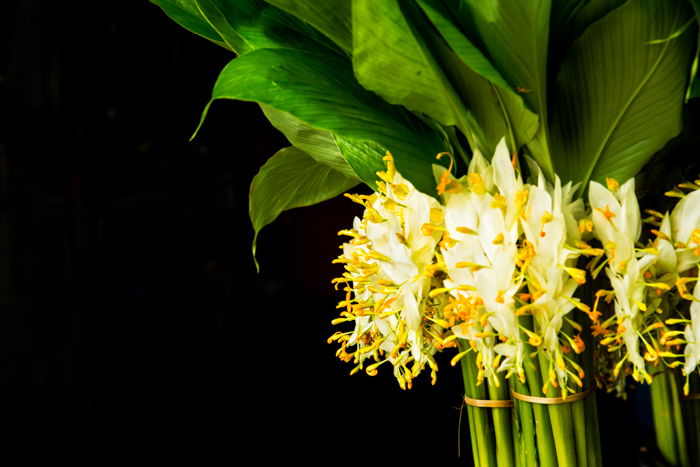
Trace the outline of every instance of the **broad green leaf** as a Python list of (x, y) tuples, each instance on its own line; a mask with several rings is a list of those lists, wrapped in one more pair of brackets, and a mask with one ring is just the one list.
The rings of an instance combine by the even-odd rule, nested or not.
[(696, 51), (691, 70), (688, 88), (686, 95), (686, 100), (694, 98), (700, 97), (700, 80), (697, 75), (697, 72), (700, 54), (700, 0), (690, 0), (694, 9), (696, 21), (699, 27), (699, 31), (696, 46)]
[[(329, 131), (339, 137), (357, 144), (372, 143), (392, 152), (398, 170), (420, 190), (429, 194), (435, 194), (435, 185), (431, 170), (436, 154), (446, 150), (441, 138), (426, 125), (400, 107), (392, 106), (364, 89), (355, 81), (349, 61), (337, 55), (316, 53), (290, 49), (258, 49), (236, 58), (225, 67), (214, 86), (212, 101), (218, 99), (235, 99), (258, 102), (287, 113), (315, 128)], [(376, 171), (386, 168), (381, 157), (354, 160), (347, 154), (343, 154), (360, 178), (371, 187), (375, 187)]]
[(551, 0), (514, 1), (510, 0), (463, 0), (460, 18), (463, 27), (476, 33), (482, 42), (489, 59), (514, 87), (514, 92), (519, 89), (530, 108), (540, 115), (546, 115), (547, 89), (547, 58)]
[(583, 32), (588, 26), (604, 16), (627, 0), (552, 0), (552, 8), (550, 22), (550, 34), (548, 58), (548, 67), (550, 76), (555, 76), (563, 58), (573, 43)]
[(224, 41), (227, 48), (239, 54), (249, 51), (251, 47), (234, 29), (226, 17), (227, 11), (225, 10), (227, 3), (220, 4), (215, 0), (193, 0), (198, 10), (205, 19)]
[(194, 0), (149, 0), (153, 3), (157, 5), (174, 21), (186, 29), (211, 41), (223, 47), (228, 48), (228, 47), (217, 31), (212, 27), (200, 11)]
[(197, 5), (202, 17), (215, 29), (231, 50), (240, 55), (259, 48), (294, 48), (315, 50), (321, 45), (329, 49), (337, 50), (332, 43), (307, 24), (293, 16), (261, 0), (190, 0)]
[(667, 0), (634, 0), (613, 11), (589, 27), (574, 44), (564, 59), (557, 79), (553, 102), (552, 125), (552, 145), (557, 173), (565, 180), (582, 181), (582, 191), (590, 180), (602, 181), (606, 177), (615, 178), (621, 182), (635, 175), (648, 159), (681, 130), (681, 111), (696, 30), (689, 30), (675, 39), (655, 42), (669, 37), (690, 18), (691, 12), (686, 2)]
[(534, 137), (528, 145), (529, 150), (548, 178), (553, 179), (554, 169), (549, 149), (547, 92), (548, 46), (551, 0), (514, 1), (510, 0), (460, 0), (459, 20), (463, 30), (468, 32), (468, 36), (483, 50), (488, 58), (512, 86), (510, 90), (521, 94), (528, 108), (538, 115), (542, 123)]
[(351, 0), (327, 0), (312, 2), (305, 0), (265, 0), (269, 3), (307, 22), (330, 39), (343, 50), (349, 53), (352, 51)]
[(446, 126), (458, 126), (464, 134), (469, 134), (465, 120), (466, 112), (459, 98), (422, 39), (413, 33), (411, 26), (407, 22), (398, 0), (389, 0), (378, 2), (374, 0), (354, 0), (352, 9), (353, 31), (353, 66), (358, 80), (363, 87), (377, 93), (390, 103), (401, 105), (412, 111), (422, 113)]
[(501, 138), (506, 137), (512, 150), (516, 150), (531, 140), (537, 131), (539, 124), (538, 117), (525, 107), (521, 97), (512, 91), (500, 74), (460, 30), (456, 20), (449, 9), (445, 8), (440, 0), (419, 0), (420, 5), (430, 20), (458, 59), (435, 44), (433, 50), (446, 74), (451, 78), (459, 95), (473, 116), (476, 124), (480, 127), (482, 140), (479, 148), (487, 157), (491, 156)]
[(581, 8), (576, 10), (575, 14), (569, 20), (566, 27), (569, 31), (569, 37), (573, 39), (578, 38), (589, 26), (605, 16), (629, 0), (587, 0)]
[(255, 259), (257, 237), (261, 229), (272, 222), (282, 212), (293, 208), (312, 205), (334, 197), (348, 190), (357, 184), (359, 180), (350, 178), (327, 166), (319, 163), (302, 150), (294, 147), (289, 147), (280, 150), (265, 163), (254, 177), (250, 187), (249, 212), (255, 233), (252, 250)]
[(459, 56), (469, 68), (486, 79), (503, 88), (511, 88), (501, 74), (484, 55), (479, 48), (472, 43), (463, 32), (458, 25), (457, 20), (450, 9), (446, 7), (442, 0), (418, 0), (419, 5), (447, 43)]
[(263, 103), (261, 107), (264, 113), (273, 126), (283, 133), (294, 146), (304, 151), (318, 162), (334, 169), (350, 178), (359, 179), (352, 168), (345, 159), (333, 135), (330, 131), (315, 128), (285, 112), (280, 111)]

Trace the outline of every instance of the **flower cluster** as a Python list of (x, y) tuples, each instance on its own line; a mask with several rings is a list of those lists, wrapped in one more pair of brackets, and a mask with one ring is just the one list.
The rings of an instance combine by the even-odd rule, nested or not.
[[(689, 293), (687, 284), (698, 280), (697, 265), (700, 258), (700, 192), (695, 185), (689, 185), (695, 190), (687, 195), (677, 191), (671, 193), (683, 198), (669, 215), (647, 210), (651, 217), (645, 220), (656, 228), (650, 230), (654, 238), (645, 245), (638, 243), (641, 232), (641, 215), (634, 189), (634, 179), (621, 185), (609, 179), (606, 187), (592, 181), (589, 191), (595, 235), (603, 245), (607, 261), (606, 272), (613, 290), (600, 290), (596, 295), (596, 309), (601, 296), (614, 303), (614, 313), (602, 322), (594, 322), (594, 335), (602, 336), (600, 343), (616, 356), (611, 376), (604, 381), (610, 389), (624, 395), (624, 378), (629, 373), (637, 381), (653, 382), (649, 368), (663, 363), (670, 367), (684, 366), (683, 373), (688, 375), (695, 369), (700, 358), (700, 324), (700, 287)], [(692, 301), (688, 310), (683, 306), (682, 299)], [(683, 354), (676, 353), (683, 345), (685, 349)], [(676, 329), (680, 325), (685, 325), (684, 329)]]
[[(396, 171), (391, 156), (386, 154), (387, 170), (379, 173), (378, 191), (371, 195), (347, 195), (365, 208), (362, 219), (356, 218), (352, 229), (339, 232), (352, 238), (343, 245), (343, 254), (335, 261), (344, 264), (345, 273), (333, 281), (346, 292), (346, 298), (338, 306), (344, 310), (334, 324), (354, 321), (354, 330), (347, 332), (337, 332), (328, 340), (341, 343), (337, 354), (341, 359), (356, 364), (353, 373), (363, 369), (370, 375), (376, 374), (378, 367), (387, 362), (393, 366), (394, 374), (402, 388), (411, 388), (413, 379), (428, 365), (435, 382), (437, 367), (433, 355), (443, 345), (444, 323), (440, 318), (443, 305), (441, 298), (433, 296), (430, 291), (442, 285), (435, 263), (436, 248), (443, 222), (443, 210), (435, 199), (418, 191)], [(373, 363), (366, 365), (368, 358)]]
[[(581, 388), (583, 373), (582, 367), (566, 354), (583, 352), (584, 345), (580, 335), (581, 326), (568, 315), (574, 308), (591, 311), (574, 296), (577, 287), (585, 282), (585, 272), (575, 267), (577, 258), (582, 253), (591, 254), (592, 249), (582, 241), (577, 221), (584, 216), (582, 200), (573, 200), (574, 188), (569, 184), (562, 186), (557, 178), (554, 185), (548, 184), (533, 163), (535, 184), (524, 184), (504, 144), (500, 142), (490, 166), (478, 152), (470, 163), (468, 175), (456, 181), (445, 171), (441, 175), (444, 194), (446, 235), (441, 244), (447, 275), (445, 285), (450, 294), (444, 317), (451, 323), (454, 335), (467, 341), (476, 352), (480, 378), (489, 377), (498, 385), (497, 373), (515, 374), (525, 382), (525, 361), (537, 354), (546, 375), (543, 392), (549, 384), (563, 392), (574, 392), (569, 381)], [(531, 325), (520, 317), (532, 316)], [(449, 313), (453, 308), (459, 313)]]
[(344, 309), (335, 323), (354, 322), (354, 330), (335, 333), (329, 340), (340, 342), (339, 358), (356, 363), (353, 372), (363, 369), (374, 375), (381, 364), (389, 362), (401, 387), (408, 387), (421, 370), (429, 365), (434, 381), (437, 369), (434, 353), (446, 347), (455, 347), (457, 338), (466, 344), (452, 361), (453, 365), (467, 353), (475, 351), (479, 383), (486, 377), (498, 386), (500, 375), (516, 375), (523, 382), (526, 377), (528, 359), (537, 359), (545, 375), (543, 392), (549, 386), (560, 389), (564, 396), (582, 385), (583, 371), (574, 356), (584, 350), (580, 323), (569, 314), (577, 308), (591, 315), (590, 309), (573, 296), (579, 286), (587, 280), (585, 271), (576, 267), (578, 256), (603, 254), (583, 241), (581, 224), (584, 212), (582, 199), (574, 199), (575, 187), (556, 181), (548, 184), (533, 162), (531, 172), (536, 183), (526, 184), (502, 140), (489, 164), (481, 154), (475, 152), (466, 175), (458, 180), (444, 167), (434, 166), (441, 203), (419, 192), (396, 171), (389, 155), (387, 171), (381, 173), (377, 193), (350, 197), (365, 207), (363, 219), (355, 219), (353, 229), (341, 232), (351, 237), (337, 261), (345, 265), (345, 273), (334, 282), (345, 287), (346, 299), (338, 306)]

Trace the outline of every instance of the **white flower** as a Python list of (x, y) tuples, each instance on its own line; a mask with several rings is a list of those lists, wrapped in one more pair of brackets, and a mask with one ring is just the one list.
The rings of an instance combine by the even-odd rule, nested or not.
[[(617, 336), (623, 338), (626, 354), (622, 357), (628, 359), (632, 366), (632, 375), (635, 380), (651, 382), (651, 377), (646, 370), (645, 358), (640, 352), (640, 337), (647, 326), (645, 314), (647, 310), (649, 288), (646, 284), (645, 274), (656, 261), (659, 255), (655, 252), (642, 251), (638, 254), (635, 249), (635, 244), (641, 234), (641, 217), (637, 200), (634, 191), (634, 179), (630, 179), (621, 186), (608, 178), (609, 189), (596, 182), (590, 182), (589, 196), (594, 226), (594, 234), (603, 244), (608, 260), (606, 272), (614, 291), (615, 300), (614, 309), (618, 327)], [(655, 352), (646, 356), (651, 359), (658, 358)]]
[(634, 179), (632, 178), (614, 191), (608, 190), (599, 183), (592, 181), (589, 186), (589, 200), (592, 211), (592, 218), (595, 229), (595, 236), (600, 240), (608, 255), (610, 266), (615, 273), (623, 273), (630, 260), (635, 257), (634, 246), (641, 233), (641, 217), (635, 191)]
[(433, 275), (436, 247), (442, 228), (442, 208), (434, 198), (419, 192), (395, 170), (391, 157), (387, 155), (387, 171), (380, 173), (379, 192), (369, 196), (349, 196), (366, 207), (363, 220), (355, 219), (352, 231), (340, 231), (354, 238), (343, 246), (343, 253), (336, 262), (344, 263), (346, 271), (341, 278), (334, 280), (337, 284), (346, 284), (347, 298), (338, 306), (346, 308), (334, 323), (353, 321), (355, 325), (353, 331), (336, 333), (329, 341), (338, 341), (341, 345), (338, 355), (341, 359), (356, 362), (355, 372), (364, 368), (364, 362), (371, 357), (375, 361), (365, 368), (370, 375), (376, 374), (378, 366), (386, 362), (393, 366), (394, 374), (403, 388), (411, 387), (412, 381), (427, 364), (435, 381), (437, 368), (433, 355), (440, 344), (443, 331), (439, 315), (443, 299), (428, 296), (436, 281)]
[(554, 186), (548, 185), (540, 172), (537, 185), (530, 186), (527, 207), (520, 221), (527, 241), (527, 247), (532, 249), (529, 264), (524, 271), (532, 301), (528, 306), (536, 322), (534, 330), (542, 340), (541, 350), (551, 366), (549, 374), (556, 374), (557, 381), (550, 379), (548, 382), (566, 389), (570, 374), (574, 376), (577, 385), (581, 386), (581, 381), (577, 374), (569, 372), (563, 360), (563, 350), (560, 340), (566, 339), (567, 345), (578, 354), (584, 350), (580, 335), (571, 336), (565, 335), (562, 329), (564, 318), (576, 306), (585, 307), (572, 297), (579, 284), (585, 282), (585, 271), (575, 268), (577, 259), (580, 254), (573, 246), (580, 242), (580, 233), (577, 226), (583, 211), (581, 198), (572, 202), (573, 190), (570, 183), (563, 187), (557, 176)]
[(677, 272), (680, 274), (697, 265), (700, 260), (700, 190), (695, 190), (681, 199), (671, 213), (670, 219), (673, 239), (677, 248), (678, 260)]
[[(479, 354), (480, 373), (497, 383), (496, 371), (516, 372), (522, 374), (522, 345), (514, 309), (514, 295), (523, 285), (517, 275), (517, 254), (520, 231), (517, 219), (524, 206), (524, 185), (512, 166), (506, 144), (502, 141), (498, 146), (491, 165), (477, 151), (472, 159), (467, 176), (450, 182), (450, 189), (444, 193), (446, 239), (440, 245), (448, 275), (444, 286), (451, 290), (451, 305), (445, 309), (445, 318), (458, 323), (451, 328), (456, 336), (470, 341)], [(503, 342), (496, 344), (496, 335)], [(449, 173), (437, 174), (447, 178)]]
[(685, 355), (685, 365), (683, 371), (684, 375), (688, 375), (694, 371), (700, 359), (700, 279), (694, 287), (693, 297), (695, 298), (690, 305), (690, 315), (691, 323), (686, 326), (685, 331), (685, 339), (687, 342), (684, 353)]

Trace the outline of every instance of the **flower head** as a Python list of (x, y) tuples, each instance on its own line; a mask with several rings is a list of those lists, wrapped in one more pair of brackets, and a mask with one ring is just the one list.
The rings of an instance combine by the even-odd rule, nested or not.
[[(443, 285), (436, 276), (435, 259), (436, 245), (441, 237), (443, 220), (442, 209), (435, 199), (419, 192), (395, 170), (391, 156), (386, 154), (387, 170), (378, 174), (383, 181), (378, 183), (379, 191), (369, 196), (350, 196), (365, 207), (363, 218), (355, 220), (352, 230), (341, 232), (351, 235), (351, 240), (343, 245), (343, 253), (336, 261), (345, 265), (345, 273), (334, 282), (345, 285), (346, 299), (338, 305), (345, 309), (335, 323), (354, 322), (354, 329), (349, 332), (337, 332), (329, 341), (339, 341), (341, 347), (337, 353), (341, 359), (355, 362), (354, 372), (364, 368), (370, 375), (376, 374), (378, 367), (385, 363), (393, 366), (394, 374), (403, 388), (411, 388), (412, 380), (428, 365), (435, 381), (437, 368), (433, 355), (443, 343), (441, 336), (444, 330), (441, 319), (444, 297), (430, 295), (430, 290)], [(365, 366), (368, 358), (374, 363)]]

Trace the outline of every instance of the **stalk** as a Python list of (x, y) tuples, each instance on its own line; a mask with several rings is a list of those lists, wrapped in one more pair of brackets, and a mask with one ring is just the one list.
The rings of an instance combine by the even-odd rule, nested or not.
[(660, 452), (667, 461), (673, 465), (677, 464), (677, 457), (675, 451), (675, 444), (672, 438), (672, 431), (667, 429), (671, 424), (670, 410), (667, 402), (668, 398), (665, 378), (662, 373), (657, 375), (650, 386), (650, 392), (656, 442)]
[(589, 466), (587, 445), (586, 444), (586, 427), (588, 423), (587, 418), (586, 403), (585, 399), (571, 403), (571, 413), (573, 417), (573, 426), (576, 454), (577, 465), (581, 467)]
[[(587, 464), (582, 464), (592, 467), (598, 467), (602, 465), (596, 394), (595, 391), (587, 397), (581, 402), (584, 407), (584, 417), (582, 422), (585, 423), (585, 427), (580, 426), (581, 420), (575, 420), (575, 429), (579, 430), (583, 429), (585, 436), (585, 442), (582, 448), (577, 441), (577, 453), (582, 449), (586, 451)], [(585, 351), (581, 354), (576, 356), (577, 363), (583, 368), (584, 372), (583, 385), (582, 389), (586, 390), (595, 384), (594, 376), (594, 363), (593, 352), (594, 340), (591, 332), (583, 332), (582, 335), (585, 345)], [(586, 303), (591, 303), (594, 299), (594, 290), (597, 288), (589, 281), (580, 289)], [(575, 319), (583, 328), (587, 328), (590, 324), (589, 318), (580, 313), (575, 313)]]
[[(514, 426), (518, 428), (515, 431), (517, 448), (517, 457), (519, 465), (523, 467), (537, 467), (539, 464), (537, 460), (538, 453), (536, 446), (535, 420), (531, 404), (516, 399), (514, 410)], [(527, 394), (529, 391), (526, 386), (522, 383), (515, 376), (511, 378), (516, 392)]]
[(674, 374), (665, 368), (655, 376), (650, 389), (655, 432), (659, 449), (668, 462), (675, 466), (688, 467), (690, 464), (687, 449), (678, 389)]
[(673, 428), (675, 435), (675, 440), (679, 461), (679, 465), (683, 467), (689, 467), (690, 463), (688, 457), (688, 451), (685, 436), (685, 432), (679, 398), (680, 394), (675, 375), (667, 368), (664, 372), (668, 381), (669, 395), (671, 410), (671, 414), (673, 421)]
[[(572, 424), (571, 426), (572, 417), (570, 404), (562, 404), (550, 405), (547, 407), (549, 414), (556, 453), (559, 467), (576, 467), (576, 449)], [(546, 397), (559, 397), (560, 395), (556, 389), (550, 385), (547, 391)], [(543, 371), (548, 368), (543, 356), (540, 356), (540, 369)]]
[[(513, 435), (512, 424), (512, 413), (510, 408), (492, 408), (491, 410), (495, 432), (496, 450), (496, 455), (499, 467), (514, 467)], [(489, 395), (494, 399), (501, 400), (506, 399), (510, 399), (510, 395), (508, 391), (508, 385), (501, 373), (499, 377), (500, 383), (498, 387), (490, 380), (488, 380)]]
[[(471, 444), (471, 448), (474, 464), (475, 467), (481, 467), (481, 461), (479, 456), (478, 441), (476, 437), (476, 431), (473, 413), (471, 406), (465, 404), (465, 407), (467, 414), (469, 426), (469, 432)], [(466, 374), (463, 370), (463, 378), (467, 379), (466, 378)], [(466, 380), (465, 383), (465, 392), (466, 390)]]
[[(558, 465), (549, 412), (546, 407), (540, 404), (531, 404), (527, 402), (516, 400), (516, 404), (530, 407), (534, 416), (535, 426), (535, 430), (537, 441), (537, 450), (539, 457), (539, 465), (546, 466), (554, 466)], [(532, 358), (530, 353), (533, 349), (529, 346), (525, 346), (527, 354), (524, 365), (526, 375), (527, 389), (524, 393), (529, 395), (542, 396), (541, 389), (542, 384), (540, 376), (540, 371), (539, 364), (536, 359)]]
[[(496, 453), (492, 427), (488, 411), (493, 409), (480, 408), (468, 406), (467, 410), (471, 413), (470, 422), (471, 422), (470, 431), (475, 433), (476, 441), (476, 445), (472, 445), (472, 449), (477, 451), (475, 458), (475, 463), (477, 466), (490, 467), (496, 465)], [(463, 372), (464, 385), (467, 396), (477, 399), (487, 399), (486, 389), (484, 385), (477, 385), (476, 358), (474, 352), (469, 352), (460, 360)], [(466, 350), (465, 344), (460, 342), (460, 351)], [(478, 456), (478, 464), (476, 461)]]

